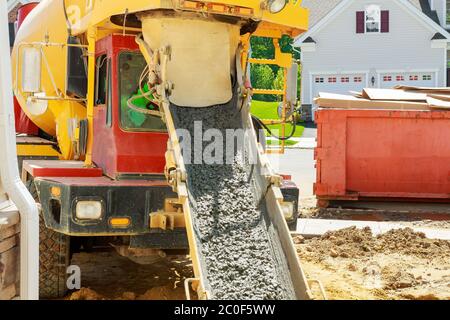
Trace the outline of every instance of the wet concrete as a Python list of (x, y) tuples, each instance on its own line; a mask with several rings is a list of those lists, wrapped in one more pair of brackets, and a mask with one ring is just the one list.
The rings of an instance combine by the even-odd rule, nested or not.
[[(278, 241), (262, 206), (257, 203), (249, 173), (251, 171), (243, 151), (234, 149), (233, 164), (187, 164), (189, 197), (197, 239), (201, 246), (202, 263), (207, 280), (206, 285), (214, 299), (294, 299), (295, 295)], [(199, 109), (171, 106), (172, 113), (176, 127), (186, 129), (193, 134), (194, 130), (194, 121), (202, 121), (202, 132), (213, 127), (224, 134), (226, 129), (237, 129), (242, 127), (241, 115), (236, 107), (236, 97), (229, 104)], [(195, 149), (191, 139), (192, 150), (198, 154), (209, 142), (203, 143)], [(226, 144), (224, 144), (222, 158), (226, 158)], [(185, 154), (185, 160), (189, 158)]]

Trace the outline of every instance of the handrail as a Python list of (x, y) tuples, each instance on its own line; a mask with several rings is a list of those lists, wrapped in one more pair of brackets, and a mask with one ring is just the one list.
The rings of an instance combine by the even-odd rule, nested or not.
[(0, 6), (0, 151), (0, 169), (1, 181), (7, 194), (17, 207), (19, 211), (21, 220), (20, 251), (20, 297), (24, 300), (37, 300), (39, 297), (39, 222), (38, 209), (35, 201), (24, 185), (19, 176), (16, 146), (15, 128), (13, 108), (12, 81), (12, 76), (9, 46), (9, 39), (7, 12), (7, 5), (6, 1), (1, 1)]

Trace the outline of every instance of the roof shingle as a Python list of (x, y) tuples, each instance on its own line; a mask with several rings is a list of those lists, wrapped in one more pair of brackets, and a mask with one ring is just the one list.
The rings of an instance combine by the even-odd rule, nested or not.
[[(309, 19), (310, 23), (309, 28), (313, 27), (316, 24), (330, 12), (340, 3), (344, 0), (302, 0), (302, 6), (309, 9)], [(428, 0), (409, 0), (410, 3), (420, 10), (430, 18), (434, 21), (439, 24), (439, 19), (436, 11), (433, 10), (432, 11)]]

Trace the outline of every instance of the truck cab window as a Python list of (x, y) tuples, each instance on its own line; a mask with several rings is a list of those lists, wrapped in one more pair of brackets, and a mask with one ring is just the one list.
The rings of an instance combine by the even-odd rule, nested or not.
[(96, 60), (96, 80), (95, 101), (95, 105), (106, 105), (107, 89), (107, 84), (108, 64), (108, 60), (106, 55), (100, 55)]
[[(146, 78), (142, 78), (142, 74), (147, 64), (142, 54), (137, 52), (132, 52), (124, 51), (119, 54), (119, 82), (120, 114), (120, 125), (122, 129), (132, 131), (166, 131), (166, 126), (160, 117), (146, 113), (146, 111), (158, 111), (158, 106), (152, 102), (152, 96), (140, 97), (149, 91)], [(137, 97), (133, 102), (134, 110), (128, 106), (128, 102), (132, 97)], [(142, 109), (142, 112), (136, 111), (136, 109)]]

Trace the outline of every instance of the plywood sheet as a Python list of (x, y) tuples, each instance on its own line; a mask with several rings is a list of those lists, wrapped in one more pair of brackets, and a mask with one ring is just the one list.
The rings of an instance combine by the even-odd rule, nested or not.
[(365, 88), (363, 91), (363, 98), (374, 100), (381, 100), (404, 101), (411, 101), (422, 102), (426, 101), (427, 94), (423, 93), (407, 92), (407, 91), (392, 89), (384, 89)]
[(419, 110), (428, 111), (430, 110), (427, 103), (412, 102), (398, 101), (379, 101), (381, 100), (374, 101), (366, 99), (363, 99), (348, 95), (344, 95), (327, 93), (319, 93), (319, 98), (315, 98), (315, 102), (319, 107), (326, 108), (358, 109), (374, 109), (397, 110)]

